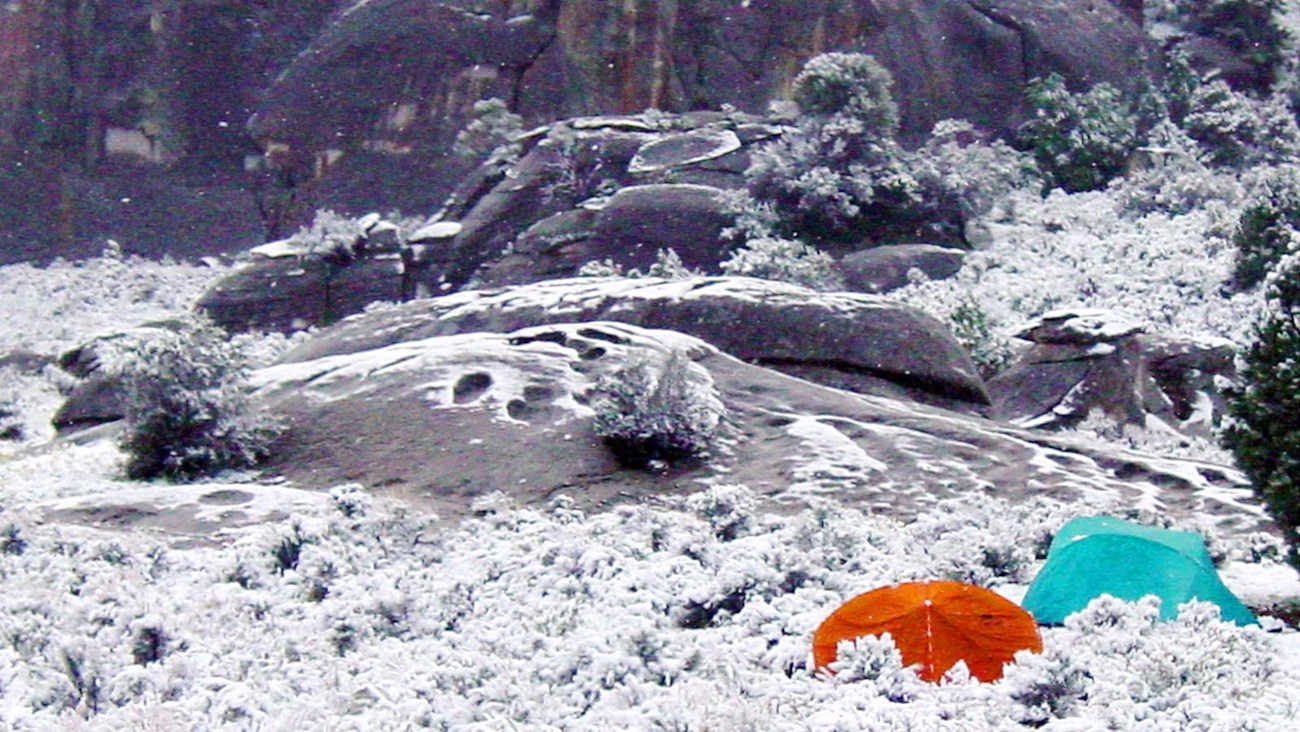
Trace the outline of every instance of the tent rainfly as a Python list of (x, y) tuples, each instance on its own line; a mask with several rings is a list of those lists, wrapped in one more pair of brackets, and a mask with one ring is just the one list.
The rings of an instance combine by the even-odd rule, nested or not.
[(920, 665), (919, 676), (926, 681), (936, 682), (960, 660), (965, 662), (973, 677), (986, 682), (1002, 677), (1004, 667), (1020, 649), (1041, 653), (1042, 645), (1034, 619), (1020, 607), (990, 590), (958, 582), (935, 581), (909, 583), (876, 589), (851, 599), (834, 611), (815, 632), (813, 639), (814, 664), (817, 669), (824, 670), (836, 659), (838, 642), (866, 636), (890, 634), (907, 666)]
[(1219, 605), (1222, 620), (1242, 625), (1257, 624), (1255, 616), (1221, 581), (1201, 537), (1193, 532), (1167, 530), (1133, 523), (1107, 516), (1077, 518), (1067, 523), (1052, 541), (1045, 564), (1025, 595), (1023, 606), (1042, 624), (1061, 624), (1068, 615), (1086, 607), (1091, 600), (1103, 594), (1134, 602), (1148, 595), (1157, 595), (1161, 600), (1161, 619), (1176, 618), (1178, 606), (1194, 599)]

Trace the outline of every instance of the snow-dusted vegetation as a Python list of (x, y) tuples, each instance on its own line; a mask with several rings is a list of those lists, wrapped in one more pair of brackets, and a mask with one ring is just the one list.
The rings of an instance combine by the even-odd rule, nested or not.
[[(514, 729), (1013, 729), (1018, 728), (1287, 729), (1300, 707), (1300, 647), (1293, 634), (1220, 624), (1209, 607), (1190, 606), (1178, 622), (1158, 625), (1152, 605), (1100, 601), (1062, 628), (1043, 629), (1044, 654), (1023, 654), (998, 683), (973, 683), (958, 668), (939, 686), (919, 682), (887, 645), (864, 640), (844, 656), (837, 679), (810, 672), (810, 633), (839, 603), (863, 591), (894, 582), (947, 577), (992, 587), (1017, 600), (1036, 571), (1051, 532), (1072, 516), (1122, 508), (1100, 497), (1092, 505), (1014, 504), (981, 498), (947, 503), (907, 524), (829, 502), (791, 515), (770, 515), (744, 486), (716, 486), (687, 499), (584, 515), (559, 497), (548, 511), (516, 510), (505, 497), (479, 502), (479, 517), (458, 525), (372, 499), (356, 486), (339, 486), (326, 500), (267, 503), (263, 524), (229, 531), (219, 545), (178, 541), (163, 535), (99, 531), (41, 518), (79, 497), (144, 487), (121, 478), (123, 456), (103, 442), (21, 451), (0, 462), (0, 721), (12, 729)], [(1247, 601), (1263, 606), (1295, 594), (1294, 576), (1280, 563), (1276, 539), (1211, 536), (1216, 553), (1230, 558), (1226, 577)], [(113, 297), (134, 290), (127, 280), (94, 298), (87, 310), (125, 326), (179, 312), (181, 302), (136, 314)], [(47, 271), (22, 266), (2, 272), (25, 288), (81, 268), (59, 264)], [(1043, 216), (1106, 200), (1104, 194), (1049, 198)], [(77, 325), (77, 315), (46, 328), (92, 336), (105, 326)], [(187, 486), (186, 491), (265, 490), (252, 483)], [(144, 267), (145, 276), (181, 277), (189, 267)], [(12, 324), (35, 329), (36, 316)], [(1044, 245), (1026, 233), (1016, 241)]]
[[(784, 425), (826, 461), (790, 469), (823, 494), (775, 511), (767, 493), (727, 475), (673, 497), (652, 495), (589, 513), (563, 492), (521, 508), (515, 484), (475, 501), (466, 520), (450, 520), (352, 483), (314, 492), (255, 472), (269, 439), (213, 443), (245, 424), (220, 412), (246, 403), (242, 366), (265, 367), (286, 347), (286, 337), (244, 334), (235, 342), (186, 321), (191, 304), (227, 267), (125, 259), (113, 247), (97, 260), (0, 267), (0, 356), (22, 355), (0, 371), (0, 727), (17, 730), (223, 729), (666, 730), (1292, 730), (1300, 716), (1300, 632), (1269, 613), (1296, 615), (1300, 583), (1279, 535), (1223, 530), (1212, 515), (1174, 520), (1160, 512), (1162, 491), (1183, 490), (1176, 480), (1146, 480), (1141, 510), (1095, 481), (1068, 503), (1016, 488), (936, 502), (906, 522), (831, 498), (851, 478), (891, 491), (875, 458), (814, 417)], [(1061, 308), (1104, 309), (1159, 334), (1227, 345), (1246, 363), (1268, 317), (1294, 317), (1295, 270), (1300, 213), (1294, 186), (1300, 131), (1287, 107), (1300, 83), (1273, 46), (1254, 60), (1279, 80), (1273, 95), (1187, 77), (1173, 54), (1166, 86), (1137, 101), (1108, 86), (1073, 95), (1059, 78), (1036, 81), (1030, 99), (1042, 112), (1016, 141), (986, 140), (966, 122), (947, 120), (916, 151), (901, 148), (887, 70), (861, 54), (832, 54), (795, 80), (805, 116), (757, 154), (730, 206), (738, 216), (723, 271), (836, 288), (845, 283), (835, 257), (858, 245), (931, 230), (969, 249), (955, 278), (931, 282), (916, 269), (889, 297), (943, 319), (989, 375), (1014, 362), (1021, 325)], [(923, 683), (887, 638), (843, 643), (832, 675), (812, 670), (811, 634), (843, 601), (886, 584), (939, 579), (974, 583), (1019, 602), (1041, 568), (1052, 536), (1068, 519), (1100, 513), (1202, 533), (1227, 585), (1260, 616), (1258, 627), (1221, 623), (1215, 605), (1192, 602), (1164, 623), (1155, 597), (1129, 603), (1104, 595), (1057, 627), (1041, 627), (1043, 653), (1020, 652), (999, 681), (979, 683), (959, 664), (938, 684)], [(735, 446), (723, 394), (703, 367), (675, 355), (664, 364), (645, 362), (607, 377), (591, 404), (598, 438), (631, 446), (625, 465), (658, 470)], [(126, 415), (127, 440), (99, 434), (56, 440), (48, 420), (74, 380), (53, 364), (60, 353), (87, 340), (168, 319), (158, 344), (121, 349), (155, 393)], [(1062, 439), (1201, 461), (1205, 472), (1234, 458), (1210, 437), (1115, 422), (1094, 412)], [(1298, 26), (1277, 0), (1173, 0), (1149, 3), (1153, 35), (1218, 19), (1264, 13)], [(490, 101), (456, 142), (464, 153), (514, 160), (520, 123), (501, 101)], [(356, 256), (360, 223), (328, 212), (291, 240), (340, 265)], [(132, 481), (141, 425), (156, 469), (197, 481), (181, 485)], [(1294, 358), (1283, 352), (1276, 370), (1262, 357), (1243, 373), (1294, 395)], [(168, 472), (170, 445), (153, 443), (198, 425), (200, 441)], [(649, 275), (690, 275), (675, 253), (663, 250)], [(583, 267), (584, 274), (639, 276), (608, 260)], [(1269, 462), (1279, 493), (1293, 489), (1287, 461)], [(1259, 399), (1252, 416), (1269, 426), (1276, 399)], [(1280, 43), (1269, 26), (1224, 29), (1226, 41), (1256, 30)], [(1139, 461), (1100, 466), (1122, 482)], [(890, 435), (912, 429), (899, 417)]]
[(346, 486), (332, 491), (330, 504), (250, 531), (223, 548), (169, 548), (143, 537), (105, 537), (65, 527), (41, 527), (23, 511), (6, 513), (0, 617), (3, 645), (0, 718), (14, 729), (55, 729), (84, 716), (84, 728), (613, 729), (1010, 729), (1049, 722), (1046, 728), (1285, 729), (1300, 705), (1296, 672), (1279, 653), (1278, 636), (1218, 622), (1212, 608), (1191, 605), (1176, 623), (1156, 624), (1154, 606), (1101, 600), (1060, 629), (1046, 629), (1042, 656), (1023, 654), (999, 683), (973, 683), (958, 669), (940, 686), (921, 683), (879, 644), (862, 643), (841, 661), (846, 673), (836, 681), (809, 673), (809, 634), (842, 599), (886, 583), (938, 577), (976, 581), (1015, 595), (1034, 570), (1035, 552), (1065, 517), (1088, 508), (956, 501), (909, 525), (830, 505), (783, 517), (760, 515), (746, 489), (720, 485), (669, 508), (634, 507), (586, 517), (560, 500), (547, 512), (511, 510), (504, 501), (483, 501), (482, 516), (455, 527), (370, 501), (360, 489)]

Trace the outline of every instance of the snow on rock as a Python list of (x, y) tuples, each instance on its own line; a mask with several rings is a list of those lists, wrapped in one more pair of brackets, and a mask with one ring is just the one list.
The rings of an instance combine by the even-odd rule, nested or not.
[(226, 485), (206, 483), (191, 485), (157, 485), (131, 488), (52, 501), (39, 506), (45, 521), (88, 525), (103, 529), (139, 531), (157, 536), (180, 537), (193, 542), (204, 542), (225, 537), (242, 527), (280, 521), (305, 510), (318, 510), (328, 504), (328, 495), (319, 491), (306, 491), (283, 486), (273, 486), (244, 483)]
[(1056, 310), (1044, 314), (1015, 333), (1017, 337), (1037, 343), (1058, 343), (1084, 345), (1108, 342), (1146, 331), (1146, 324), (1135, 321), (1122, 314), (1100, 309), (1082, 308), (1078, 309)]
[(463, 225), (454, 221), (438, 221), (422, 227), (414, 231), (408, 238), (413, 243), (423, 242), (429, 240), (442, 240), (451, 238), (463, 231)]
[[(1251, 531), (1267, 524), (1239, 474), (1222, 466), (1126, 453), (891, 398), (856, 394), (816, 384), (736, 359), (690, 336), (610, 321), (545, 324), (505, 333), (464, 333), (437, 337), (437, 311), (395, 307), (389, 320), (371, 312), (322, 335), (326, 340), (256, 374), (259, 400), (287, 419), (291, 429), (273, 449), (269, 469), (303, 487), (323, 488), (351, 480), (449, 517), (465, 515), (475, 499), (498, 489), (531, 506), (563, 491), (585, 509), (695, 490), (703, 483), (734, 482), (750, 486), (775, 504), (791, 508), (830, 498), (905, 519), (946, 498), (986, 494), (1020, 502), (1041, 496), (1090, 505), (1126, 505), (1181, 517), (1207, 513), (1231, 531)], [(725, 440), (706, 460), (659, 474), (621, 470), (593, 432), (586, 396), (601, 374), (648, 355), (659, 359), (670, 349), (686, 350), (711, 376), (727, 413)], [(649, 281), (653, 304), (691, 296), (688, 283)], [(364, 321), (389, 328), (366, 329), (369, 338), (393, 342), (367, 350), (347, 334)], [(471, 292), (449, 297), (471, 312), (480, 304)], [(525, 301), (540, 294), (523, 288), (504, 292)], [(590, 288), (630, 286), (623, 281), (596, 282)]]
[(740, 149), (742, 145), (735, 132), (725, 129), (702, 129), (665, 137), (646, 143), (640, 147), (628, 165), (629, 172), (635, 174), (654, 172), (690, 165), (716, 159)]
[(1096, 309), (1073, 309), (1049, 312), (1018, 332), (1018, 336), (1034, 343), (1013, 366), (987, 382), (1000, 415), (1024, 426), (1055, 428), (1076, 426), (1094, 411), (1107, 414), (1113, 420), (1140, 426), (1154, 421), (1171, 426), (1186, 435), (1209, 438), (1227, 409), (1223, 385), (1235, 383), (1234, 348), (1225, 339), (1172, 337), (1145, 333), (1146, 326), (1114, 312)]
[(293, 238), (287, 238), (274, 241), (250, 249), (248, 253), (256, 257), (274, 259), (286, 257), (296, 257), (304, 255), (308, 249), (300, 240)]
[(575, 278), (504, 288), (468, 291), (357, 315), (320, 334), (286, 356), (289, 361), (357, 351), (407, 340), (472, 331), (504, 332), (536, 324), (591, 320), (614, 320), (691, 334), (736, 357), (785, 370), (808, 379), (861, 392), (910, 398), (973, 412), (988, 402), (983, 383), (970, 359), (943, 324), (919, 312), (878, 297), (854, 293), (820, 293), (787, 283), (736, 277), (705, 277), (676, 280), (653, 278)]

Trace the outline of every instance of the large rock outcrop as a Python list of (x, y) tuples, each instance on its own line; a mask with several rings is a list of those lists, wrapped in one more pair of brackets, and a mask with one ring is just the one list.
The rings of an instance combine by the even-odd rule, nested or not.
[(734, 356), (816, 382), (858, 392), (918, 400), (965, 411), (978, 410), (989, 402), (975, 365), (942, 323), (920, 312), (873, 296), (844, 293), (819, 293), (794, 285), (747, 278), (718, 277), (680, 280), (579, 278), (488, 290), (468, 291), (372, 311), (352, 317), (285, 355), (286, 362), (350, 353), (428, 337), (483, 331), (500, 333), (543, 324), (576, 321), (616, 321), (693, 335)]
[(902, 3), (861, 0), (846, 3), (829, 0), (682, 3), (653, 0), (619, 3), (542, 0), (502, 3), (486, 13), (481, 4), (419, 0), (366, 0), (342, 13), (272, 86), (252, 126), (261, 137), (320, 148), (359, 132), (380, 109), (414, 97), (430, 109), (449, 108), (440, 102), (475, 87), (509, 100), (529, 119), (545, 120), (603, 112), (637, 112), (650, 107), (674, 111), (731, 106), (761, 112), (770, 99), (781, 97), (805, 60), (828, 50), (859, 50), (874, 54), (894, 73), (906, 137), (922, 136), (939, 119), (962, 116), (997, 131), (1019, 120), (1022, 82), (1055, 71), (1083, 86), (1102, 81), (1129, 85), (1143, 42), (1140, 26), (1113, 4), (1080, 0), (994, 2), (930, 0)]
[(396, 300), (466, 286), (498, 286), (574, 276), (584, 263), (606, 260), (625, 268), (646, 270), (661, 249), (673, 249), (688, 268), (716, 274), (731, 245), (722, 234), (735, 221), (722, 192), (742, 187), (753, 146), (782, 133), (782, 128), (747, 115), (712, 113), (581, 118), (555, 123), (521, 141), (522, 158), (511, 164), (490, 160), (464, 179), (434, 221), (386, 247), (356, 246), (355, 257), (328, 261), (304, 245), (257, 247), (247, 265), (217, 284), (198, 305), (228, 330), (292, 329), (327, 323), (380, 300)]
[[(607, 321), (559, 323), (509, 332), (437, 336), (284, 363), (258, 371), (258, 401), (286, 418), (288, 429), (273, 449), (268, 469), (301, 488), (326, 488), (350, 481), (450, 518), (466, 515), (476, 497), (502, 490), (526, 505), (543, 505), (561, 492), (589, 511), (689, 490), (708, 482), (745, 483), (774, 504), (795, 505), (829, 498), (904, 519), (940, 499), (981, 492), (1015, 501), (1037, 496), (1089, 503), (1111, 500), (1120, 505), (1159, 505), (1168, 516), (1211, 516), (1233, 530), (1252, 530), (1267, 523), (1239, 474), (1207, 463), (1148, 458), (893, 399), (855, 395), (790, 377), (728, 356), (692, 337)], [(726, 414), (727, 433), (706, 460), (654, 472), (623, 470), (593, 431), (590, 395), (600, 376), (637, 361), (662, 361), (671, 350), (685, 353), (710, 375)], [(331, 346), (304, 350), (335, 352), (349, 323), (320, 335)]]
[[(211, 0), (173, 3), (125, 0), (75, 12), (69, 2), (34, 1), (8, 4), (0, 14), (0, 212), (23, 224), (24, 211), (58, 208), (58, 222), (0, 230), (0, 242), (11, 259), (94, 255), (110, 236), (135, 253), (161, 255), (171, 237), (179, 254), (197, 256), (249, 246), (248, 236), (278, 238), (307, 222), (317, 207), (358, 214), (374, 209), (430, 213), (475, 163), (450, 152), (454, 136), (471, 120), (474, 101), (498, 96), (529, 123), (600, 114), (735, 108), (756, 113), (787, 94), (790, 82), (808, 58), (832, 49), (872, 52), (894, 73), (905, 141), (919, 140), (939, 119), (962, 116), (995, 133), (1011, 129), (1022, 117), (1021, 86), (1028, 78), (1058, 71), (1078, 87), (1099, 81), (1132, 82), (1143, 37), (1137, 24), (1108, 3), (1077, 0), (1051, 2), (813, 0), (580, 2), (576, 0), (342, 0), (327, 2)], [(163, 182), (168, 189), (151, 216), (139, 211), (146, 195), (136, 180)], [(100, 166), (125, 156), (156, 168), (100, 177)], [(264, 165), (243, 181), (245, 159), (261, 151)], [(210, 219), (227, 220), (233, 240), (222, 243)], [(186, 177), (166, 177), (183, 167)]]
[[(436, 169), (456, 163), (446, 154), (455, 132), (465, 126), (473, 100), (492, 96), (508, 100), (511, 108), (533, 123), (593, 114), (636, 113), (651, 107), (674, 112), (731, 107), (761, 114), (772, 100), (786, 97), (792, 80), (807, 59), (824, 51), (849, 50), (872, 53), (893, 73), (904, 141), (920, 141), (943, 118), (965, 118), (990, 131), (1006, 133), (1024, 119), (1022, 84), (1032, 78), (1058, 72), (1079, 88), (1103, 81), (1127, 87), (1139, 78), (1144, 37), (1139, 25), (1114, 5), (1090, 0), (1025, 1), (927, 0), (903, 3), (874, 0), (757, 0), (745, 3), (651, 0), (617, 3), (556, 0), (486, 4), (419, 0), (366, 0), (341, 13), (269, 88), (251, 124), (254, 134), (281, 151), (280, 164), (293, 167), (305, 181), (319, 173), (320, 152), (334, 148), (344, 153), (339, 172), (346, 172), (350, 156), (365, 156), (367, 169), (383, 165), (373, 151), (392, 151), (391, 159), (418, 157)], [(447, 190), (450, 179), (435, 172), (425, 181), (425, 190)], [(316, 205), (350, 206), (321, 197)], [(411, 211), (404, 200), (390, 204)], [(331, 186), (316, 183), (316, 195)]]
[(621, 266), (642, 269), (654, 261), (657, 250), (673, 248), (687, 266), (715, 273), (728, 245), (721, 234), (734, 220), (721, 193), (743, 187), (752, 147), (781, 134), (781, 128), (750, 116), (698, 113), (678, 116), (649, 115), (575, 119), (556, 124), (511, 167), (493, 173), (490, 165), (465, 183), (439, 216), (462, 227), (450, 241), (430, 249), (425, 259), (432, 273), (455, 288), (473, 279), (483, 285), (519, 284), (574, 275), (584, 262), (610, 260)]

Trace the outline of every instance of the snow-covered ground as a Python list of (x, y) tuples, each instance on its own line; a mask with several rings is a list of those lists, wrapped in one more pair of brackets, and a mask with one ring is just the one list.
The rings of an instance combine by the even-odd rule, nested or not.
[[(939, 730), (1017, 729), (1290, 730), (1300, 715), (1300, 634), (1266, 620), (1263, 629), (1223, 625), (1197, 605), (1173, 623), (1156, 623), (1152, 605), (1100, 601), (1062, 627), (1045, 629), (1042, 655), (1022, 655), (1001, 681), (983, 685), (955, 673), (942, 685), (922, 684), (881, 643), (861, 642), (835, 680), (810, 673), (810, 633), (843, 600), (886, 583), (943, 578), (976, 582), (1019, 600), (1041, 563), (1037, 556), (1054, 530), (1084, 508), (982, 499), (949, 501), (906, 524), (827, 501), (790, 515), (763, 515), (747, 488), (722, 485), (685, 499), (585, 515), (561, 497), (545, 510), (519, 510), (502, 496), (480, 502), (480, 517), (456, 525), (373, 500), (354, 485), (315, 495), (233, 474), (215, 483), (173, 488), (123, 481), (112, 442), (62, 443), (32, 431), (25, 443), (0, 450), (0, 727), (24, 730), (320, 729)], [(0, 352), (18, 347), (51, 354), (105, 331), (175, 314), (220, 270), (107, 259), (83, 264), (0, 268)], [(1158, 308), (1177, 307), (1186, 287), (1150, 275), (1122, 291), (1097, 270), (1099, 302), (1044, 279), (1030, 289), (1024, 272), (997, 274), (1020, 250), (1060, 252), (1098, 246), (1100, 239), (1172, 248), (1176, 230), (1201, 232), (1176, 241), (1206, 241), (1202, 223), (1107, 220), (1102, 194), (1024, 204), (1024, 218), (1003, 223), (979, 278), (958, 282), (999, 324), (1048, 305), (1106, 305), (1155, 321)], [(1300, 599), (1297, 573), (1258, 554), (1251, 537), (1211, 537), (1228, 558), (1223, 578), (1246, 602), (1260, 606)], [(89, 529), (73, 519), (105, 493), (157, 505), (195, 499), (204, 509), (187, 522), (120, 517), (135, 529)], [(0, 386), (29, 423), (45, 419), (57, 398), (57, 376), (3, 374)], [(1205, 325), (1197, 333), (1234, 338), (1221, 323), (1239, 304), (1217, 305), (1209, 296), (1187, 299), (1190, 318), (1172, 314), (1163, 322)], [(1080, 253), (1075, 268), (1113, 266)], [(1042, 288), (1061, 302), (1028, 302)], [(1157, 270), (1172, 278), (1184, 269), (1168, 262)]]

